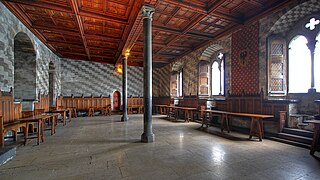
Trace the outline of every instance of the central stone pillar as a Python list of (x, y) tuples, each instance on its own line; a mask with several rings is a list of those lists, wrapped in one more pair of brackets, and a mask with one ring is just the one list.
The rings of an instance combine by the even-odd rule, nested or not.
[(141, 136), (141, 141), (144, 142), (154, 142), (154, 135), (152, 131), (152, 16), (154, 12), (154, 8), (146, 6), (143, 6), (141, 11), (143, 18), (143, 23), (144, 45), (144, 131), (142, 135)]
[(122, 89), (123, 95), (123, 115), (121, 119), (121, 121), (128, 121), (127, 104), (127, 62), (128, 56), (125, 56), (122, 61), (123, 61), (123, 77), (122, 75), (123, 81), (123, 85)]
[(315, 48), (317, 41), (315, 40), (311, 40), (307, 45), (310, 51), (311, 55), (311, 88), (307, 91), (310, 93), (315, 93), (316, 91), (314, 84), (314, 62)]

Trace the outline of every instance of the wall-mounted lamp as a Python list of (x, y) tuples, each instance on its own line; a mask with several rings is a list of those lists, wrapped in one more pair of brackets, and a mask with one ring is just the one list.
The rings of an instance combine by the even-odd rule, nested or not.
[(115, 66), (115, 70), (116, 74), (121, 75), (123, 71), (122, 66), (121, 64), (116, 64)]

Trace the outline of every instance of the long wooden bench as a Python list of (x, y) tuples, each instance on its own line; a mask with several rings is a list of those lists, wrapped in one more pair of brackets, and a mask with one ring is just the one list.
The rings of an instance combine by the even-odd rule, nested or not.
[(87, 112), (89, 116), (93, 116), (94, 112), (97, 111), (101, 111), (102, 114), (110, 114), (110, 109), (111, 105), (110, 101), (110, 97), (98, 96), (100, 97), (92, 97), (94, 96), (86, 97), (83, 96), (79, 97), (72, 96), (68, 97), (63, 97), (61, 96), (57, 98), (57, 107), (62, 107), (65, 109), (72, 109), (72, 113), (76, 116), (76, 112), (79, 111), (83, 111)]
[(16, 141), (17, 141), (17, 135), (18, 131), (20, 128), (24, 128), (24, 132), (27, 132), (25, 123), (22, 123), (18, 121), (16, 121), (4, 124), (4, 120), (2, 116), (0, 116), (0, 146), (3, 147), (4, 147), (5, 139), (5, 134), (9, 132), (9, 131), (13, 131), (13, 140)]
[(12, 90), (9, 92), (5, 92), (1, 91), (0, 94), (0, 147), (4, 147), (5, 137), (8, 132), (12, 131), (13, 133), (13, 138), (16, 142), (17, 138), (17, 134), (20, 128), (25, 132), (25, 130), (26, 126), (18, 121), (15, 121), (21, 117), (22, 106), (21, 103), (14, 103), (14, 100)]

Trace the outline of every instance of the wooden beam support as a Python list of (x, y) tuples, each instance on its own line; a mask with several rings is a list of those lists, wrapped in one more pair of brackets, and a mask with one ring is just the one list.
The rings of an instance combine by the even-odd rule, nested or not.
[(89, 60), (91, 59), (89, 49), (88, 49), (84, 31), (83, 23), (81, 18), (79, 14), (79, 12), (78, 5), (76, 0), (70, 0), (71, 2), (72, 8), (73, 10), (77, 20), (77, 24), (79, 28), (80, 32), (84, 47), (85, 47), (85, 50)]

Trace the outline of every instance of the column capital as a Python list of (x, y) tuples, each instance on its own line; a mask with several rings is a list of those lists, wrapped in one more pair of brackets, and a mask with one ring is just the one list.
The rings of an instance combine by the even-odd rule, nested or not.
[(153, 14), (155, 11), (156, 10), (152, 7), (144, 5), (144, 7), (143, 5), (141, 9), (141, 13), (143, 17), (144, 18), (150, 18), (151, 19)]

